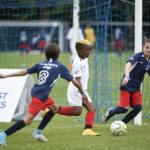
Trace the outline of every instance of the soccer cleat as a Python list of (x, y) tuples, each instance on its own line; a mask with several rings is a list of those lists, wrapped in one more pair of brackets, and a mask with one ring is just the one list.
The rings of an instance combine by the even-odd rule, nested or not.
[(0, 135), (0, 145), (7, 146), (6, 141), (6, 139), (7, 135), (3, 132), (1, 132)]
[(102, 118), (102, 123), (106, 123), (107, 121), (111, 116), (110, 115), (110, 111), (114, 109), (115, 108), (109, 108), (108, 110)]
[(91, 130), (93, 129), (85, 129), (82, 134), (82, 136), (100, 136), (100, 134), (93, 131)]
[(32, 138), (40, 141), (47, 142), (49, 140), (47, 139), (46, 139), (44, 135), (40, 132), (37, 130), (32, 134)]
[(41, 114), (41, 117), (44, 118), (45, 114), (49, 111), (51, 110), (47, 108), (48, 109), (44, 110)]
[(32, 136), (32, 138), (40, 141), (47, 142), (49, 140), (45, 138), (43, 134), (38, 134), (34, 136)]

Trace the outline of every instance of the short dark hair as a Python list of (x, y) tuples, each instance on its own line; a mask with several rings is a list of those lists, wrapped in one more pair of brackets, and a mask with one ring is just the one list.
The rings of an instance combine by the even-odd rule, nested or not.
[(88, 45), (77, 42), (75, 46), (76, 48), (76, 50), (78, 50), (82, 49), (86, 46)]
[(146, 43), (150, 43), (150, 38), (147, 38), (144, 42), (144, 46), (145, 44)]
[(60, 49), (56, 43), (53, 43), (46, 45), (44, 50), (45, 52), (46, 59), (49, 60), (50, 58), (55, 59), (57, 59), (59, 57)]

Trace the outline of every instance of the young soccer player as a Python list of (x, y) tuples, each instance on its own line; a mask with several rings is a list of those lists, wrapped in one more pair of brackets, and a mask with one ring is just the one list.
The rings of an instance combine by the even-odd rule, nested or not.
[(84, 100), (87, 100), (87, 98), (84, 94), (86, 93), (84, 93), (80, 84), (69, 72), (66, 67), (57, 60), (59, 56), (60, 52), (60, 50), (57, 44), (53, 43), (48, 45), (45, 48), (45, 55), (47, 59), (46, 61), (39, 63), (32, 67), (27, 69), (28, 70), (23, 70), (18, 72), (5, 75), (1, 74), (0, 73), (0, 78), (4, 78), (18, 76), (23, 76), (27, 74), (37, 73), (38, 74), (38, 78), (31, 92), (32, 100), (32, 101), (29, 107), (27, 114), (24, 119), (17, 122), (9, 128), (3, 132), (0, 133), (0, 144), (5, 146), (6, 144), (6, 137), (21, 129), (26, 126), (30, 124), (34, 118), (39, 112), (42, 109), (50, 108), (51, 111), (48, 112), (43, 119), (40, 126), (38, 131), (33, 134), (33, 138), (45, 140), (46, 141), (45, 137), (42, 135), (42, 131), (44, 124), (47, 124), (58, 110), (59, 107), (57, 105), (49, 96), (49, 94), (56, 80), (60, 77), (73, 82), (74, 85), (77, 86)]
[[(90, 97), (89, 96), (87, 91), (88, 85), (89, 71), (88, 60), (89, 54), (90, 56), (91, 45), (89, 41), (84, 39), (81, 39), (76, 42), (76, 48), (77, 54), (73, 62), (72, 69), (73, 76), (75, 77), (82, 86), (86, 96), (87, 94), (88, 99), (83, 99), (77, 88), (71, 83), (69, 84), (67, 92), (67, 96), (70, 107), (59, 107), (59, 109), (58, 113), (62, 115), (73, 116), (77, 116), (81, 114), (82, 112), (82, 106), (83, 106), (87, 109), (87, 113), (85, 119), (85, 126), (84, 130), (82, 134), (84, 136), (98, 136), (101, 134), (92, 131), (92, 129), (95, 117), (95, 113), (96, 109)], [(46, 115), (46, 110), (45, 113)]]
[(150, 75), (150, 38), (146, 40), (145, 39), (143, 51), (136, 54), (128, 60), (126, 65), (125, 68), (125, 74), (122, 79), (121, 81), (120, 90), (120, 101), (119, 105), (115, 108), (110, 108), (103, 117), (102, 120), (103, 124), (104, 123), (109, 119), (116, 114), (126, 113), (128, 110), (129, 105), (132, 109), (124, 118), (122, 121), (127, 124), (127, 123), (135, 117), (142, 109), (142, 102), (141, 85), (142, 81), (143, 83), (144, 76), (146, 72)]

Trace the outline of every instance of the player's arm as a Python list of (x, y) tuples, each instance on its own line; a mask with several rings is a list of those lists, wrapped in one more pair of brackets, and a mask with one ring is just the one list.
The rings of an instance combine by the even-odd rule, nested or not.
[(78, 88), (80, 92), (82, 97), (82, 102), (84, 106), (88, 101), (87, 95), (86, 94), (82, 87), (82, 85), (80, 81), (80, 77), (76, 77), (75, 79), (74, 77), (72, 81), (77, 88), (78, 86)]
[(72, 81), (74, 85), (78, 88), (81, 94), (85, 94), (84, 93), (82, 86), (80, 82), (80, 77), (76, 77), (78, 78), (73, 78)]
[(17, 76), (23, 76), (29, 73), (28, 72), (27, 70), (22, 70), (14, 73), (6, 74), (0, 74), (0, 78), (14, 77)]
[(131, 62), (127, 62), (126, 66), (125, 67), (125, 76), (123, 80), (122, 81), (122, 86), (125, 86), (128, 82), (130, 78), (130, 70), (132, 65)]

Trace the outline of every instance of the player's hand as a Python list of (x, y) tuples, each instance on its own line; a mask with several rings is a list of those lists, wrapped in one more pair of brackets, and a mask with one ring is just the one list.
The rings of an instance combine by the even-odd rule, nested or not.
[(5, 78), (5, 75), (4, 74), (0, 74), (0, 78)]
[(122, 86), (124, 86), (128, 83), (129, 79), (125, 77), (124, 78), (122, 81)]

